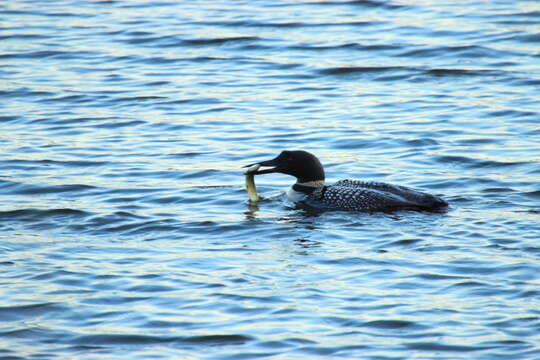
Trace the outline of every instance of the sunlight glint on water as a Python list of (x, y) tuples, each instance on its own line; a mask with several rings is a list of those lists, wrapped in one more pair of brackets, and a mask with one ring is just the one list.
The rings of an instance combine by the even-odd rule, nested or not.
[[(277, 359), (305, 358), (384, 359), (539, 358), (539, 186), (539, 3), (528, 1), (473, 4), (461, 1), (334, 1), (213, 3), (108, 1), (102, 2), (65, 1), (43, 4), (28, 0), (0, 4), (5, 25), (0, 32), (0, 145), (0, 204), (1, 300), (0, 357), (15, 359), (96, 358)], [(248, 203), (241, 166), (274, 157), (283, 149), (303, 149), (315, 153), (323, 162), (329, 183), (346, 178), (389, 182), (424, 189), (451, 202), (445, 213), (402, 212), (377, 214), (334, 212), (314, 213), (288, 202), (283, 195), (294, 179), (283, 175), (266, 175), (255, 178), (262, 200), (256, 205)]]

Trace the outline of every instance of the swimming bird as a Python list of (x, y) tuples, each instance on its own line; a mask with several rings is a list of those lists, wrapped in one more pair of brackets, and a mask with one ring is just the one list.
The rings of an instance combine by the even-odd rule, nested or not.
[[(325, 185), (325, 174), (322, 164), (316, 156), (306, 151), (298, 150), (294, 151), (284, 150), (276, 158), (245, 166), (250, 168), (257, 165), (249, 173), (255, 175), (274, 173), (280, 173), (294, 176), (296, 181), (286, 194), (291, 201), (304, 203), (315, 208), (337, 210), (374, 212), (378, 211), (413, 210), (426, 210), (431, 211), (443, 209), (448, 206), (447, 202), (436, 196), (407, 187), (378, 182), (371, 182), (347, 179), (341, 180), (330, 186)], [(271, 167), (267, 169), (258, 170), (260, 167)]]

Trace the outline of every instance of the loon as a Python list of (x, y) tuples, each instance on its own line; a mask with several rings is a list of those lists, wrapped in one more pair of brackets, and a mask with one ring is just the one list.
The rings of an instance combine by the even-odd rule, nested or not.
[[(316, 156), (306, 151), (299, 150), (293, 151), (284, 150), (274, 159), (247, 165), (249, 174), (258, 175), (272, 173), (281, 173), (296, 177), (296, 183), (288, 190), (287, 197), (294, 202), (302, 202), (309, 206), (321, 209), (372, 212), (382, 211), (387, 212), (399, 210), (421, 210), (434, 211), (442, 209), (448, 206), (447, 202), (436, 196), (407, 187), (378, 182), (370, 182), (348, 179), (339, 181), (332, 185), (325, 185), (325, 174), (322, 164)], [(268, 169), (257, 170), (260, 167), (272, 167)]]

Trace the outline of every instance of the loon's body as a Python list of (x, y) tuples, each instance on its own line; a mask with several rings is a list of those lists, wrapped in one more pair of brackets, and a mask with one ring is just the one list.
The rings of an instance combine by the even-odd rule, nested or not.
[(392, 211), (405, 209), (418, 210), (438, 210), (447, 206), (447, 202), (430, 194), (406, 187), (377, 182), (367, 182), (355, 180), (342, 180), (330, 186), (325, 185), (325, 173), (320, 161), (312, 154), (305, 151), (284, 151), (274, 159), (256, 164), (263, 166), (270, 166), (274, 168), (254, 171), (251, 173), (255, 175), (270, 173), (281, 173), (294, 176), (297, 180), (287, 194), (289, 199), (295, 202), (301, 202), (313, 207), (324, 209), (373, 212), (378, 211)]

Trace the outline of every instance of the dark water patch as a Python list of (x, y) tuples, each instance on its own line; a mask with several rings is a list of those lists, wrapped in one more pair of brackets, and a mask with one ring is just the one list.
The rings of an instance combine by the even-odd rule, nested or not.
[(41, 328), (36, 326), (30, 325), (23, 329), (18, 328), (14, 330), (9, 331), (0, 331), (0, 336), (7, 338), (16, 339), (34, 339), (35, 341), (39, 340), (49, 344), (54, 343), (58, 341), (58, 339), (64, 339), (70, 332), (59, 331), (51, 329)]
[[(535, 14), (530, 17), (526, 15), (524, 15), (528, 13), (524, 13), (522, 14), (517, 13), (515, 14), (509, 14), (502, 17), (505, 18), (507, 17), (511, 19), (507, 20), (502, 20), (494, 21), (495, 24), (515, 26), (516, 25), (534, 26), (540, 24), (540, 20), (536, 19), (535, 18)], [(530, 12), (530, 14), (534, 14), (536, 12)], [(523, 19), (519, 19), (519, 18), (523, 16)]]
[(232, 107), (215, 107), (207, 109), (195, 111), (188, 111), (179, 113), (185, 116), (191, 116), (208, 114), (224, 112), (237, 110), (236, 108)]
[(156, 34), (151, 33), (136, 31), (137, 32), (132, 32), (128, 34), (131, 37), (124, 41), (129, 44), (138, 45), (149, 43), (158, 43), (156, 44), (162, 47), (169, 46), (177, 46), (180, 44), (181, 40), (175, 36), (149, 36)]
[(425, 273), (416, 275), (419, 279), (426, 280), (443, 280), (443, 281), (447, 280), (466, 279), (465, 277), (452, 275), (437, 274), (431, 273)]
[(206, 345), (238, 345), (246, 343), (254, 340), (254, 338), (249, 336), (243, 335), (205, 335), (203, 336), (197, 336), (187, 337), (182, 340), (182, 342), (197, 344)]
[(523, 333), (524, 336), (528, 335), (532, 335), (536, 333), (540, 328), (540, 322), (538, 316), (533, 316), (529, 317), (518, 317), (518, 318), (500, 321), (493, 322), (489, 325), (498, 329), (503, 329), (507, 331), (522, 329), (528, 329), (528, 334)]
[[(126, 3), (119, 1), (113, 1), (113, 3), (119, 4), (119, 8), (126, 9), (144, 9), (148, 8), (152, 9), (165, 8), (169, 7), (175, 4), (174, 2), (168, 1), (159, 1), (155, 0), (150, 2), (134, 3)], [(130, 23), (132, 22), (127, 22)]]
[(473, 352), (490, 349), (488, 347), (480, 346), (476, 346), (454, 345), (441, 343), (429, 342), (413, 342), (405, 344), (406, 347), (412, 350), (426, 351), (439, 352)]
[(268, 63), (269, 67), (271, 67), (282, 70), (286, 70), (298, 68), (302, 67), (304, 65), (297, 63), (284, 63), (280, 64), (276, 63)]
[(151, 56), (153, 57), (136, 58), (132, 60), (137, 63), (150, 64), (150, 65), (155, 64), (155, 65), (172, 64), (176, 63), (180, 61), (185, 61), (185, 59), (177, 58), (167, 58), (160, 56)]
[(486, 188), (482, 190), (482, 192), (490, 194), (506, 194), (515, 192), (515, 190), (511, 188), (499, 187), (495, 187), (491, 188)]
[[(29, 88), (24, 87), (11, 90), (0, 90), (0, 96), (7, 98), (18, 98), (39, 97), (49, 97), (54, 95), (54, 93), (46, 91), (33, 90)], [(6, 117), (8, 116), (3, 116)]]
[(88, 13), (74, 12), (73, 13), (69, 12), (49, 12), (45, 14), (48, 17), (58, 17), (63, 18), (67, 17), (82, 18), (91, 18), (95, 16), (97, 16), (96, 15)]
[(406, 140), (405, 143), (409, 146), (414, 147), (412, 148), (425, 147), (429, 147), (439, 145), (439, 143), (437, 140), (430, 138), (424, 138), (420, 139)]
[(156, 285), (140, 285), (132, 287), (131, 287), (125, 290), (132, 292), (151, 293), (159, 293), (175, 291), (176, 290), (175, 288), (170, 286)]
[(96, 117), (41, 117), (29, 121), (30, 124), (43, 125), (69, 125), (80, 126), (84, 124), (86, 126), (92, 126), (96, 122), (102, 121), (106, 121), (106, 118)]
[(385, 244), (384, 247), (408, 247), (416, 244), (421, 243), (422, 240), (418, 239), (405, 239), (401, 240), (395, 241), (389, 244)]
[(144, 86), (155, 86), (157, 87), (169, 85), (172, 83), (169, 81), (150, 81), (152, 82), (145, 83)]
[(258, 43), (246, 43), (242, 44), (242, 43), (235, 48), (240, 51), (252, 52), (257, 53), (255, 52), (270, 51), (276, 51), (280, 49), (276, 47), (271, 45)]
[[(540, 174), (540, 167), (535, 166), (531, 166), (531, 168), (525, 172), (528, 174)], [(529, 163), (532, 165), (534, 165), (534, 162)]]
[[(110, 193), (107, 191), (110, 195), (114, 195), (115, 196), (119, 194), (130, 195), (143, 196), (143, 194), (159, 193), (160, 192), (165, 190), (167, 189), (149, 187), (143, 186), (139, 186), (141, 187), (133, 188), (115, 188), (113, 193)], [(109, 174), (107, 176), (111, 177), (113, 176)], [(120, 214), (124, 215), (123, 211)], [(118, 176), (122, 176), (124, 175), (120, 175)]]
[(58, 209), (50, 209), (46, 210), (40, 209), (22, 209), (16, 210), (0, 211), (0, 218), (4, 221), (23, 221), (27, 222), (31, 221), (60, 218), (84, 218), (90, 215), (90, 213), (80, 210), (71, 209), (67, 208), (60, 208)]
[(182, 42), (184, 45), (193, 46), (221, 45), (229, 43), (238, 43), (256, 41), (263, 40), (256, 36), (238, 36), (236, 37), (210, 38), (192, 39), (183, 39)]
[(108, 233), (121, 233), (125, 235), (135, 235), (142, 234), (150, 235), (158, 233), (172, 234), (179, 231), (179, 224), (175, 223), (174, 220), (156, 220), (152, 221), (141, 222), (139, 221), (131, 223), (124, 224), (116, 226), (109, 226), (101, 230)]
[(318, 70), (319, 74), (324, 75), (333, 75), (337, 76), (355, 74), (362, 74), (390, 72), (391, 71), (406, 70), (407, 68), (399, 66), (371, 66), (369, 67), (339, 67), (329, 68)]
[(160, 104), (179, 104), (177, 105), (183, 104), (204, 105), (224, 104), (223, 103), (220, 99), (208, 97), (199, 97), (195, 98), (188, 98), (172, 100), (173, 101), (157, 102)]
[(94, 96), (85, 94), (69, 94), (71, 95), (58, 96), (40, 100), (40, 102), (44, 104), (67, 103), (77, 104), (94, 103), (98, 99)]
[(534, 290), (530, 290), (528, 291), (524, 291), (520, 292), (514, 296), (515, 298), (524, 299), (534, 299), (538, 298), (539, 295), (540, 297), (540, 291)]
[(332, 91), (337, 89), (334, 87), (330, 87), (310, 86), (300, 86), (302, 87), (298, 87), (287, 89), (287, 91), (294, 92), (302, 92), (321, 91)]
[(184, 329), (197, 328), (199, 324), (195, 322), (172, 321), (162, 321), (156, 320), (154, 321), (150, 321), (146, 323), (145, 323), (144, 327), (147, 328), (182, 328)]
[(388, 1), (366, 0), (348, 0), (344, 1), (334, 1), (312, 2), (308, 2), (304, 3), (313, 6), (353, 6), (369, 8), (375, 8), (392, 9), (390, 10), (404, 8), (407, 6), (402, 4), (398, 4), (394, 2)]
[(460, 139), (457, 143), (461, 145), (475, 145), (492, 144), (496, 144), (498, 143), (497, 139), (494, 139), (486, 137), (487, 138), (480, 138), (464, 139)]
[(262, 348), (277, 349), (283, 349), (290, 348), (294, 345), (288, 343), (285, 341), (267, 341), (265, 342), (261, 342), (257, 343), (257, 346)]
[(48, 280), (55, 280), (60, 278), (67, 277), (73, 278), (74, 276), (81, 275), (81, 274), (63, 270), (59, 270), (57, 271), (56, 271), (41, 273), (37, 275), (31, 277), (32, 280), (41, 280), (39, 281)]
[(47, 50), (42, 50), (38, 51), (22, 52), (12, 53), (8, 53), (0, 54), (0, 60), (21, 59), (48, 59), (48, 58), (64, 60), (78, 60), (82, 58), (96, 57), (99, 54), (97, 52), (89, 51), (69, 51)]
[(298, 21), (290, 22), (275, 22), (267, 21), (263, 22), (259, 21), (239, 20), (237, 21), (207, 21), (193, 22), (193, 24), (198, 25), (232, 27), (237, 28), (241, 27), (256, 28), (292, 29), (320, 27), (350, 26), (367, 26), (377, 24), (380, 22), (372, 21), (347, 21), (325, 22), (302, 22)]
[(125, 31), (113, 31), (107, 32), (104, 34), (109, 35), (114, 35), (121, 34), (134, 37), (150, 36), (154, 36), (157, 34), (154, 32), (138, 30), (127, 30)]
[(364, 323), (358, 320), (333, 316), (329, 317), (326, 317), (322, 319), (326, 322), (337, 324), (341, 328), (346, 327), (344, 328), (355, 327), (361, 327), (365, 325)]
[(116, 120), (111, 119), (100, 124), (96, 124), (95, 127), (97, 128), (114, 129), (118, 129), (126, 127), (137, 127), (137, 126), (146, 124), (146, 122), (141, 120), (126, 120), (128, 121)]
[[(534, 10), (530, 10), (532, 11), (527, 11), (513, 12), (498, 14), (498, 16), (496, 17), (514, 19), (513, 22), (514, 20), (518, 24), (520, 23), (518, 19), (522, 18), (526, 25), (527, 24), (536, 24), (540, 23), (540, 11)], [(496, 23), (501, 23), (500, 21), (496, 21)]]
[[(130, 96), (128, 97), (114, 97), (107, 100), (113, 105), (122, 105), (126, 104), (146, 106), (147, 103), (155, 103), (168, 98), (160, 96)], [(121, 121), (115, 122), (115, 124), (120, 123), (120, 126), (128, 126), (135, 125), (144, 124), (144, 121), (136, 120), (124, 122)]]
[(242, 301), (246, 301), (258, 303), (269, 304), (276, 304), (285, 302), (281, 297), (277, 296), (254, 296), (240, 295), (225, 293), (215, 293), (211, 295), (226, 300), (231, 300), (240, 302)]
[(537, 34), (531, 34), (515, 36), (511, 39), (520, 42), (535, 44), (536, 43), (540, 43), (540, 33), (535, 33)]
[(23, 319), (41, 317), (39, 316), (48, 315), (52, 316), (51, 312), (52, 313), (56, 313), (60, 312), (65, 311), (65, 308), (55, 303), (35, 303), (37, 304), (20, 305), (8, 306), (0, 307), (0, 320), (5, 321), (18, 321)]
[(511, 339), (513, 340), (498, 340), (488, 341), (482, 342), (478, 344), (479, 346), (486, 347), (490, 349), (499, 349), (502, 353), (492, 356), (495, 358), (506, 359), (504, 358), (513, 357), (517, 359), (527, 359), (532, 357), (536, 357), (538, 352), (533, 350), (534, 348), (533, 343), (520, 340)]
[(504, 57), (514, 55), (506, 51), (499, 51), (482, 46), (474, 45), (470, 46), (452, 46), (432, 47), (410, 50), (398, 55), (400, 56), (407, 57), (430, 58), (455, 56), (462, 58), (480, 58), (484, 57), (492, 59), (495, 58), (499, 59)]
[(540, 190), (536, 190), (538, 191), (523, 192), (522, 195), (529, 197), (535, 198), (536, 199), (540, 199)]
[[(106, 161), (76, 160), (66, 160), (68, 161), (46, 159), (40, 160), (12, 159), (11, 160), (0, 161), (0, 168), (6, 170), (28, 170), (26, 171), (53, 168), (76, 168), (99, 167), (110, 164)], [(79, 184), (81, 185), (70, 185), (66, 188), (68, 192), (71, 191), (70, 187), (77, 186), (91, 188), (91, 186)], [(22, 183), (18, 183), (12, 182), (13, 186), (14, 184), (22, 185)], [(25, 185), (29, 187), (33, 186), (29, 184)], [(2, 183), (0, 180), (0, 187)]]
[[(37, 40), (50, 39), (51, 37), (46, 35), (29, 33), (28, 34), (18, 33), (12, 33), (14, 34), (4, 35), (0, 35), (0, 40)], [(1, 10), (0, 13), (2, 13)]]
[(360, 44), (358, 48), (356, 49), (363, 51), (379, 51), (394, 50), (398, 50), (403, 48), (403, 46), (398, 44), (384, 44), (380, 43), (382, 44), (372, 44), (368, 45)]
[(39, 11), (30, 9), (21, 10), (9, 9), (0, 9), (0, 14), (13, 15), (24, 15), (41, 16), (44, 14), (43, 13)]
[(363, 45), (359, 43), (344, 43), (346, 44), (326, 45), (313, 45), (305, 44), (289, 46), (290, 50), (313, 51), (331, 51), (343, 49), (344, 50), (374, 51), (395, 50), (400, 48), (400, 46), (394, 45), (379, 44), (377, 45)]
[[(126, 211), (117, 211), (110, 214), (101, 214), (92, 218), (86, 223), (87, 229), (92, 229), (95, 231), (117, 231), (130, 230), (139, 226), (140, 222), (146, 219), (146, 217)], [(115, 202), (122, 202), (138, 201), (137, 197), (132, 199), (119, 199)], [(132, 222), (128, 224), (118, 225), (120, 223), (126, 222), (127, 220)]]
[(10, 115), (0, 115), (0, 122), (4, 123), (9, 122), (13, 122), (20, 121), (22, 118), (20, 116)]
[(176, 337), (158, 336), (131, 334), (97, 334), (95, 335), (85, 335), (76, 337), (69, 340), (70, 343), (82, 343), (86, 345), (146, 345), (168, 343), (191, 344), (195, 345), (212, 346), (241, 345), (254, 340), (254, 338), (243, 335), (209, 335), (185, 337)]
[(103, 296), (87, 298), (80, 301), (81, 303), (93, 305), (114, 305), (125, 306), (126, 304), (145, 301), (150, 298), (146, 296), (127, 296), (111, 295), (109, 296)]
[(180, 196), (168, 196), (166, 197), (160, 197), (148, 199), (145, 199), (147, 203), (164, 204), (172, 204), (176, 203), (180, 204), (184, 198)]
[(400, 320), (374, 320), (367, 322), (362, 326), (373, 328), (380, 329), (392, 330), (399, 329), (418, 329), (424, 327), (413, 322)]
[(309, 355), (320, 356), (330, 356), (341, 350), (341, 348), (339, 347), (333, 347), (313, 346), (308, 346), (301, 349), (301, 352)]
[(431, 75), (437, 77), (458, 77), (462, 76), (466, 77), (477, 76), (489, 76), (491, 77), (500, 76), (504, 74), (503, 72), (497, 70), (483, 69), (469, 69), (447, 68), (436, 68), (432, 69), (428, 69), (424, 71), (427, 75)]
[(188, 158), (192, 158), (201, 156), (210, 155), (214, 153), (215, 152), (202, 152), (192, 151), (188, 151), (186, 152), (182, 152), (166, 154), (165, 156), (169, 158), (176, 159)]
[(540, 113), (536, 112), (528, 111), (523, 111), (512, 109), (504, 109), (506, 110), (501, 110), (490, 112), (489, 111), (486, 115), (489, 117), (511, 117), (515, 118), (532, 117), (538, 117)]
[(183, 61), (197, 63), (199, 64), (213, 62), (225, 62), (229, 61), (240, 60), (241, 59), (233, 59), (224, 57), (208, 56), (196, 56), (194, 57), (185, 57), (177, 59), (179, 61)]
[[(448, 270), (454, 274), (473, 275), (479, 275), (502, 274), (510, 269), (504, 269), (500, 267), (494, 266), (488, 266), (474, 263), (472, 260), (470, 265), (458, 265), (448, 264)], [(464, 281), (462, 282), (456, 283), (452, 286), (463, 287), (489, 287), (489, 284), (476, 281)]]
[(507, 346), (507, 345), (519, 347), (529, 347), (532, 345), (531, 344), (525, 341), (519, 340), (514, 340), (516, 339), (512, 340), (501, 340), (487, 341), (483, 343), (482, 344), (486, 346)]
[(90, 190), (95, 190), (96, 188), (90, 185), (78, 184), (54, 185), (41, 185), (20, 184), (17, 189), (13, 189), (13, 194), (28, 195), (51, 194), (78, 192), (77, 193), (83, 192), (87, 192)]
[(266, 22), (243, 20), (228, 21), (222, 20), (224, 21), (203, 21), (193, 22), (192, 24), (196, 25), (217, 26), (232, 27), (236, 28), (240, 27), (275, 28), (295, 28), (302, 27), (308, 25), (308, 24), (301, 22)]

